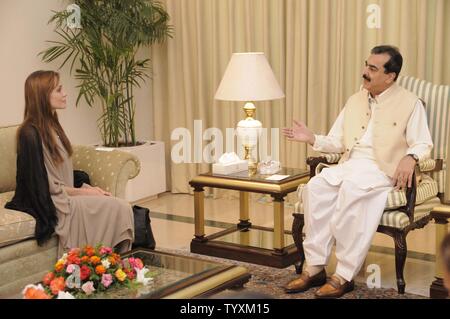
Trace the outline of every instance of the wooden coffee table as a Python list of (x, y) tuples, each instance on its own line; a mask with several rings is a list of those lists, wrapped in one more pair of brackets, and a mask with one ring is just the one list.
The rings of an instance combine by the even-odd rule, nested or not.
[[(284, 230), (284, 197), (288, 194), (295, 191), (299, 184), (308, 182), (309, 176), (309, 171), (305, 169), (282, 168), (277, 174), (290, 176), (280, 181), (268, 181), (266, 176), (257, 174), (250, 177), (246, 171), (231, 175), (220, 175), (209, 173), (199, 175), (189, 182), (194, 189), (195, 237), (191, 242), (191, 252), (281, 268), (287, 267), (299, 260), (299, 255), (290, 235), (291, 233)], [(234, 190), (240, 191), (240, 207), (239, 222), (233, 227), (205, 237), (204, 224), (204, 187), (209, 187)], [(249, 206), (249, 192), (268, 194), (273, 198), (274, 212), (274, 229), (252, 225), (250, 221)]]

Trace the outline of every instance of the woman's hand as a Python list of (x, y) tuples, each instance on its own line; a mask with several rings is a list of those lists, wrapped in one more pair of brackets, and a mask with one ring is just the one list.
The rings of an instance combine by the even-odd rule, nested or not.
[(315, 139), (315, 137), (312, 131), (308, 129), (308, 127), (302, 122), (301, 122), (294, 120), (294, 126), (291, 128), (283, 128), (282, 131), (283, 135), (289, 139), (287, 140), (294, 141), (305, 142), (311, 144), (309, 145), (314, 145)]
[(98, 187), (94, 187), (87, 184), (83, 184), (81, 188), (65, 187), (66, 193), (70, 196), (111, 196), (113, 195), (109, 192), (105, 191)]
[(101, 196), (111, 196), (113, 195), (109, 192), (104, 191), (104, 190), (99, 187), (94, 187), (88, 184), (86, 184), (84, 183), (81, 188), (87, 193), (84, 195)]

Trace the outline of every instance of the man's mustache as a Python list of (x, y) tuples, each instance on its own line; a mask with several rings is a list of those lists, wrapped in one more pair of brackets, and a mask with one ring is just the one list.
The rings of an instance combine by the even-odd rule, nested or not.
[(366, 75), (364, 73), (362, 77), (369, 82), (372, 80)]

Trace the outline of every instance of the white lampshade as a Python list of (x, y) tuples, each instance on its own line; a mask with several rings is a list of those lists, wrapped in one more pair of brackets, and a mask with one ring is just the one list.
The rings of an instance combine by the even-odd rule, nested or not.
[(285, 97), (263, 52), (249, 52), (247, 53), (234, 53), (231, 58), (215, 96), (215, 99), (229, 101), (262, 101), (278, 99)]

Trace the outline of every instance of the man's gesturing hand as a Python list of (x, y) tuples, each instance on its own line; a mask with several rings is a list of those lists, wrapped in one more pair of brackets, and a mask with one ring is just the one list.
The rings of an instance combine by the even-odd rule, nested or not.
[(303, 122), (294, 120), (294, 126), (291, 128), (283, 128), (282, 131), (283, 135), (287, 137), (288, 139), (289, 140), (310, 143), (308, 144), (313, 145), (315, 141), (315, 137), (313, 133), (306, 126)]
[(394, 185), (394, 186), (396, 190), (405, 188), (406, 186), (411, 187), (412, 183), (412, 177), (413, 175), (416, 162), (413, 157), (406, 155), (400, 162), (393, 177)]

